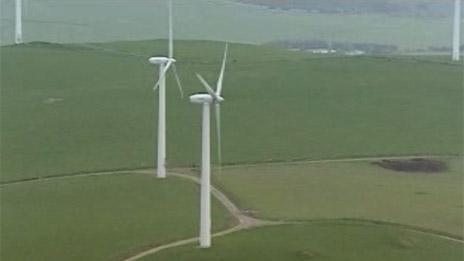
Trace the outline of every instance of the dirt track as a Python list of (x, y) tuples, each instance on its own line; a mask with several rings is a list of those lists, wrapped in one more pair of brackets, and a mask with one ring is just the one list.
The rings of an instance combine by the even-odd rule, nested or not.
[[(242, 230), (265, 226), (303, 223), (305, 222), (285, 221), (273, 221), (258, 219), (248, 216), (241, 211), (226, 195), (212, 185), (211, 191), (212, 195), (218, 199), (226, 208), (240, 223), (232, 228), (213, 234), (213, 237), (218, 237)], [(17, 181), (4, 183), (0, 186), (6, 186), (34, 182), (38, 182), (50, 180), (68, 179), (72, 178), (124, 174), (129, 172), (136, 174), (154, 174), (154, 169), (139, 169), (135, 170), (107, 171), (102, 172), (88, 173), (50, 177), (21, 181)], [(409, 159), (419, 157), (417, 154), (413, 156), (383, 157), (369, 157), (346, 159), (335, 159), (293, 162), (286, 162), (251, 164), (225, 167), (230, 168), (246, 166), (269, 165), (286, 165), (303, 164), (320, 163), (343, 162), (365, 161), (372, 160), (395, 159)], [(142, 251), (124, 259), (124, 261), (133, 261), (160, 251), (166, 249), (194, 243), (198, 241), (197, 237), (181, 240), (155, 247)], [(464, 243), (464, 240), (451, 237), (444, 235), (412, 228), (401, 227), (401, 229), (412, 231), (418, 233), (425, 234), (444, 239), (457, 242)], [(168, 175), (189, 180), (199, 184), (200, 182), (199, 178), (193, 175), (169, 172)], [(423, 155), (422, 158), (441, 158), (449, 156), (429, 156)]]
[[(226, 195), (212, 185), (211, 191), (212, 195), (218, 199), (239, 222), (239, 224), (232, 228), (213, 234), (213, 237), (218, 237), (242, 230), (265, 226), (305, 223), (304, 222), (286, 221), (271, 221), (250, 217), (244, 214)], [(126, 261), (134, 261), (144, 257), (166, 249), (181, 246), (198, 242), (198, 238), (196, 237), (170, 243), (145, 250), (123, 260)], [(425, 234), (444, 239), (456, 242), (464, 243), (464, 241), (459, 239), (443, 235), (435, 234), (437, 233), (423, 231), (411, 228), (402, 227), (401, 229), (411, 231), (416, 233)], [(168, 175), (190, 180), (200, 185), (200, 179), (197, 177), (192, 175), (176, 173), (169, 173)], [(149, 171), (139, 171), (136, 173), (152, 174), (153, 170)]]
[[(212, 185), (211, 191), (212, 195), (218, 199), (226, 208), (239, 222), (239, 224), (232, 228), (213, 234), (213, 237), (217, 237), (222, 236), (238, 231), (251, 228), (271, 225), (275, 225), (295, 223), (296, 222), (274, 221), (270, 221), (253, 218), (246, 215), (224, 194)], [(128, 261), (132, 261), (137, 260), (148, 255), (150, 255), (165, 249), (185, 245), (199, 241), (197, 237), (174, 242), (156, 247), (140, 252), (135, 255), (123, 260)], [(176, 173), (168, 173), (168, 175), (190, 180), (200, 185), (200, 180), (198, 177), (191, 175)], [(136, 173), (152, 174), (154, 171), (139, 171)]]

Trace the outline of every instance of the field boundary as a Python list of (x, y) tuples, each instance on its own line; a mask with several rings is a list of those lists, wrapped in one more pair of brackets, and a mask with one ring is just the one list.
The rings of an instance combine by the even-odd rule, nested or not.
[[(229, 229), (213, 234), (212, 237), (219, 237), (243, 230), (248, 229), (254, 229), (266, 226), (289, 225), (302, 225), (314, 223), (324, 223), (331, 224), (335, 223), (347, 225), (378, 226), (386, 226), (395, 227), (404, 230), (427, 235), (447, 240), (464, 244), (464, 240), (459, 238), (432, 230), (400, 224), (378, 221), (372, 220), (352, 219), (348, 218), (332, 219), (298, 220), (273, 220), (251, 217), (245, 214), (226, 195), (214, 186), (212, 186), (211, 191), (212, 195), (217, 198), (236, 219), (239, 220), (239, 224)], [(154, 247), (135, 254), (129, 257), (122, 259), (124, 261), (134, 261), (147, 256), (154, 254), (163, 250), (186, 245), (198, 242), (198, 237), (191, 238), (175, 241), (170, 243)], [(170, 172), (167, 175), (187, 179), (200, 185), (200, 179), (196, 176), (192, 175)], [(140, 173), (147, 173), (145, 172), (137, 172)]]
[[(223, 192), (213, 185), (211, 189), (212, 195), (219, 200), (228, 211), (240, 223), (233, 227), (213, 234), (213, 237), (219, 237), (243, 230), (248, 229), (252, 229), (266, 226), (300, 224), (323, 223), (332, 223), (337, 222), (356, 225), (378, 225), (395, 227), (412, 232), (424, 234), (443, 239), (464, 244), (464, 240), (456, 236), (424, 228), (380, 221), (344, 218), (334, 219), (284, 220), (278, 220), (255, 218), (249, 216), (242, 210)], [(411, 155), (409, 156), (382, 156), (350, 158), (292, 161), (255, 163), (249, 164), (225, 166), (224, 168), (228, 168), (249, 167), (265, 165), (284, 165), (307, 164), (321, 163), (344, 162), (355, 162), (386, 159), (408, 159), (417, 157), (428, 158), (445, 158), (454, 157), (457, 155)], [(5, 186), (44, 181), (67, 179), (85, 177), (94, 177), (99, 176), (141, 174), (147, 175), (154, 174), (154, 169), (150, 168), (144, 169), (135, 169), (95, 172), (88, 172), (66, 175), (50, 176), (46, 177), (0, 183), (0, 188)], [(167, 249), (194, 243), (198, 241), (198, 237), (193, 237), (164, 244), (137, 252), (138, 253), (129, 254), (121, 260), (128, 261), (133, 261), (158, 252)], [(179, 173), (168, 170), (168, 175), (192, 181), (199, 185), (200, 179), (196, 175)]]
[[(291, 160), (276, 160), (253, 162), (245, 162), (239, 163), (223, 164), (220, 168), (225, 169), (247, 167), (271, 165), (286, 165), (309, 164), (323, 163), (342, 162), (352, 162), (387, 159), (397, 159), (426, 158), (444, 158), (459, 157), (462, 155), (454, 154), (413, 154), (411, 155), (386, 155), (364, 156), (345, 157), (324, 159), (303, 159), (303, 158)], [(67, 174), (60, 174), (36, 177), (23, 179), (0, 182), (0, 187), (6, 185), (22, 184), (23, 183), (32, 182), (78, 177), (108, 175), (119, 174), (127, 174), (128, 172), (141, 171), (147, 171), (151, 170), (155, 173), (154, 169), (151, 167), (141, 167), (139, 168), (130, 168), (112, 169), (89, 171), (75, 172), (71, 172)], [(167, 170), (169, 171), (186, 169), (190, 170), (193, 169), (192, 167), (179, 166)]]
[(231, 164), (227, 164), (221, 167), (225, 169), (232, 168), (250, 167), (268, 165), (299, 165), (310, 164), (325, 163), (348, 162), (359, 162), (373, 160), (392, 160), (403, 159), (424, 158), (428, 159), (433, 158), (445, 158), (458, 157), (461, 155), (453, 154), (416, 154), (412, 155), (384, 155), (369, 156), (349, 157), (345, 157), (325, 159), (300, 159), (281, 161), (270, 161), (256, 162)]
[[(464, 244), (463, 240), (452, 238), (431, 233), (416, 229), (403, 227), (403, 225), (399, 225), (399, 227), (397, 225), (393, 224), (377, 222), (372, 222), (367, 220), (363, 221), (359, 220), (352, 220), (353, 223), (347, 222), (349, 220), (343, 219), (334, 219), (330, 220), (326, 220), (325, 222), (310, 220), (299, 222), (285, 222), (278, 224), (273, 224), (273, 226), (303, 225), (307, 225), (317, 223), (337, 225), (347, 225), (370, 226), (385, 226), (400, 228), (399, 229), (416, 233), (424, 234), (429, 236)], [(145, 251), (126, 259), (121, 259), (124, 261), (134, 261), (139, 259), (159, 252), (163, 250), (187, 245), (192, 244), (198, 241), (198, 238), (191, 238), (189, 239), (182, 240), (159, 246)], [(238, 226), (237, 226), (215, 234), (214, 233), (213, 237), (219, 237), (227, 235), (236, 232), (246, 229)], [(258, 229), (265, 226), (255, 226), (247, 229)]]
[(386, 226), (398, 228), (404, 230), (422, 234), (424, 234), (440, 238), (451, 241), (459, 242), (464, 244), (464, 237), (452, 234), (445, 232), (435, 230), (411, 225), (404, 224), (392, 222), (377, 220), (373, 220), (358, 218), (322, 218), (318, 219), (303, 219), (295, 220), (295, 222), (299, 222), (301, 224), (310, 224), (325, 223), (332, 224), (336, 222), (340, 224), (349, 225), (379, 226)]

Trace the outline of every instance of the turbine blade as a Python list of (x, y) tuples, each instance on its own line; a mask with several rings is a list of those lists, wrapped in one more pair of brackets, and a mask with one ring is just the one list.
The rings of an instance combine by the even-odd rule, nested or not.
[(168, 2), (169, 8), (169, 46), (169, 58), (173, 58), (174, 54), (174, 50), (173, 35), (173, 11), (172, 0), (169, 0), (169, 4)]
[(158, 75), (158, 79), (158, 80), (155, 84), (153, 88), (153, 91), (156, 91), (158, 89), (160, 80), (159, 79), (160, 79)]
[(224, 78), (225, 68), (227, 60), (228, 48), (228, 44), (226, 44), (224, 55), (223, 59), (222, 64), (221, 70), (217, 85), (217, 89), (216, 92), (218, 96), (220, 96), (222, 91), (222, 87)]
[(166, 75), (167, 72), (172, 64), (172, 61), (169, 61), (166, 65), (163, 71), (159, 76), (159, 79), (155, 85), (153, 89), (156, 90), (159, 86), (162, 80), (165, 79)]
[(212, 88), (211, 87), (201, 75), (197, 73), (196, 75), (197, 77), (202, 83), (206, 89), (209, 94), (211, 95), (216, 99), (218, 99), (219, 98)]
[(173, 67), (173, 71), (178, 87), (180, 92), (181, 98), (184, 98), (184, 94), (182, 84), (180, 78), (178, 74), (177, 69), (175, 64), (173, 64), (172, 67)]
[(215, 107), (216, 125), (216, 129), (217, 143), (218, 149), (217, 147), (218, 159), (217, 157), (218, 161), (219, 169), (222, 165), (222, 147), (221, 128), (221, 118), (220, 105), (219, 103), (215, 103)]

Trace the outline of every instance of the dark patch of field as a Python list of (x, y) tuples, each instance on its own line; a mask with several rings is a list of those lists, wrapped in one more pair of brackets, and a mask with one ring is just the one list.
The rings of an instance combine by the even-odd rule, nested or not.
[(407, 172), (412, 172), (435, 173), (445, 172), (448, 168), (445, 162), (439, 160), (431, 159), (416, 158), (414, 159), (386, 160), (377, 161), (372, 163), (375, 165), (377, 165), (383, 168), (396, 171)]
[[(445, 162), (448, 170), (438, 174), (393, 172), (372, 164), (373, 161), (311, 163), (305, 164), (267, 165), (228, 168), (224, 168), (221, 174), (214, 174), (214, 182), (236, 201), (242, 209), (253, 210), (256, 217), (277, 220), (301, 220), (345, 218), (367, 220), (399, 224), (439, 231), (462, 239), (463, 227), (462, 175), (463, 170), (461, 157), (436, 158)], [(402, 243), (394, 243), (395, 246), (408, 244), (407, 240)], [(302, 250), (319, 250), (306, 247)], [(398, 241), (395, 236), (390, 241)]]

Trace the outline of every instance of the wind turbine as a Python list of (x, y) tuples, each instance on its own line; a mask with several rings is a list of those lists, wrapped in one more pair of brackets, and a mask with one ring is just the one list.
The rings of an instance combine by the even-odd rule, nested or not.
[(460, 40), (461, 14), (461, 0), (455, 0), (454, 14), (454, 18), (453, 39), (453, 45), (452, 60), (455, 61), (459, 61), (460, 59)]
[(22, 0), (15, 0), (15, 44), (19, 44), (23, 43), (22, 36)]
[(193, 103), (202, 105), (202, 150), (201, 173), (201, 187), (200, 210), (200, 247), (207, 248), (211, 246), (211, 197), (210, 193), (211, 189), (210, 184), (211, 156), (210, 158), (210, 109), (212, 104), (215, 104), (216, 126), (218, 141), (218, 160), (221, 156), (220, 137), (221, 130), (220, 123), (220, 103), (225, 100), (221, 95), (228, 49), (226, 44), (222, 66), (218, 81), (216, 87), (216, 91), (214, 91), (204, 78), (199, 74), (196, 75), (206, 89), (207, 93), (198, 93), (190, 96), (190, 101)]
[(158, 131), (157, 154), (157, 169), (156, 176), (159, 178), (166, 178), (166, 75), (170, 68), (172, 68), (182, 97), (183, 97), (183, 92), (182, 87), (175, 64), (176, 60), (174, 58), (173, 30), (172, 5), (172, 0), (168, 0), (169, 32), (168, 40), (169, 44), (169, 52), (168, 57), (153, 57), (149, 58), (149, 63), (159, 66), (159, 78), (153, 89), (159, 91), (158, 98)]

